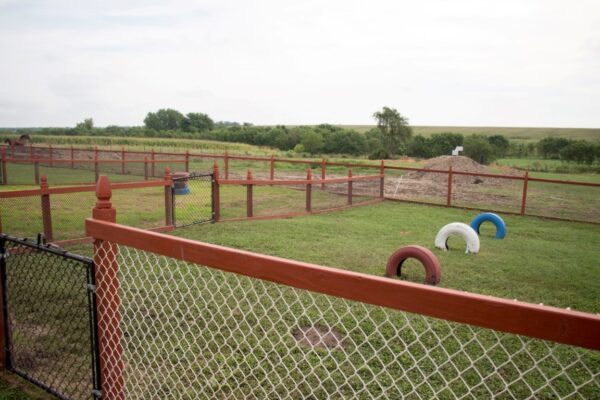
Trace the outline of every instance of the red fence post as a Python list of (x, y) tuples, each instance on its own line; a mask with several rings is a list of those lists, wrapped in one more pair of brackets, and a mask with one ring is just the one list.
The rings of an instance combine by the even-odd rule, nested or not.
[(528, 187), (528, 171), (526, 171), (523, 180), (523, 187), (522, 198), (520, 214), (523, 216), (525, 215)]
[(352, 173), (352, 169), (349, 169), (348, 172), (348, 201), (347, 199), (348, 205), (352, 205), (353, 199), (352, 200), (353, 194), (353, 184), (352, 179), (353, 175)]
[(448, 175), (447, 194), (447, 202), (446, 206), (449, 207), (451, 206), (452, 193), (452, 189), (453, 173), (452, 167), (450, 164), (448, 171)]
[[(124, 389), (125, 383), (123, 374), (124, 368), (122, 357), (123, 350), (121, 341), (122, 337), (119, 288), (120, 284), (118, 276), (119, 265), (117, 260), (118, 250), (117, 244), (101, 240), (94, 240), (95, 253), (94, 257), (97, 306), (97, 322), (101, 386), (102, 398), (114, 400), (125, 400)], [(93, 210), (93, 219), (116, 223), (116, 212), (111, 203), (111, 189), (107, 176), (101, 176), (97, 183), (96, 190), (97, 203)]]
[(274, 155), (271, 155), (270, 164), (270, 180), (274, 180), (275, 168), (275, 159)]
[[(247, 217), (252, 217), (253, 215), (253, 186), (251, 183), (245, 186), (247, 186)], [(247, 175), (247, 181), (252, 181), (253, 179), (252, 171), (248, 168)]]
[(224, 160), (225, 177), (225, 181), (229, 179), (229, 156), (227, 151), (225, 151)]
[(155, 173), (155, 152), (154, 147), (151, 151), (151, 175), (153, 178), (156, 174)]
[(53, 151), (52, 146), (53, 145), (49, 144), (48, 150), (50, 162), (50, 165), (52, 168), (53, 164)]
[(148, 180), (148, 158), (146, 155), (144, 158), (144, 179), (147, 180)]
[[(321, 165), (321, 179), (324, 180), (325, 180), (326, 176), (326, 162), (324, 158), (322, 158)], [(325, 187), (325, 183), (322, 183), (321, 185), (321, 189), (324, 189)]]
[(385, 181), (385, 169), (384, 160), (381, 160), (380, 171), (381, 178), (380, 179), (380, 191), (379, 196), (380, 198), (384, 198), (384, 194), (385, 184), (384, 179)]
[(1, 163), (0, 167), (2, 175), (2, 184), (4, 185), (8, 185), (8, 175), (7, 170), (6, 155), (6, 151), (5, 149), (1, 149), (1, 154), (0, 152), (1, 158), (0, 163)]
[(71, 168), (74, 168), (74, 149), (72, 144), (70, 147), (70, 164)]
[(311, 201), (312, 203), (312, 184), (310, 181), (312, 181), (312, 170), (309, 168), (307, 171), (307, 176), (306, 178), (309, 182), (306, 185), (306, 211), (310, 213), (312, 207)]
[(220, 216), (220, 199), (219, 176), (219, 170), (217, 161), (215, 160), (213, 168), (213, 188), (212, 192), (213, 220), (215, 222), (219, 222)]
[(46, 175), (41, 175), (41, 181), (40, 188), (42, 192), (41, 197), (41, 208), (42, 214), (43, 230), (46, 241), (51, 242), (53, 241), (53, 234), (51, 213), (50, 196), (48, 192), (48, 184)]
[(122, 147), (121, 152), (121, 174), (124, 175), (125, 173), (125, 152), (124, 147)]
[(98, 157), (98, 153), (95, 153), (94, 168), (95, 178), (95, 182), (98, 182), (99, 176), (99, 166)]
[(190, 150), (186, 149), (185, 158), (185, 172), (189, 172), (189, 151)]
[(168, 182), (168, 186), (167, 183), (164, 188), (165, 204), (165, 226), (173, 226), (173, 202), (172, 185), (173, 187), (172, 176), (168, 164), (165, 168), (164, 180)]
[(36, 160), (34, 160), (34, 174), (35, 184), (40, 184), (39, 164), (40, 163)]

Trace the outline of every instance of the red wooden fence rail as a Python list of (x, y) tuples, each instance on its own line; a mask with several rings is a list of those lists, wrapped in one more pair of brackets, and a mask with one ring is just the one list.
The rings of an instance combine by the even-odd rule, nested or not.
[[(278, 158), (273, 155), (269, 157), (232, 155), (226, 152), (225, 154), (191, 153), (187, 149), (185, 153), (130, 150), (121, 150), (121, 160), (97, 160), (101, 163), (108, 162), (122, 162), (127, 154), (172, 156), (181, 158), (181, 160), (174, 159), (170, 160), (148, 160), (154, 167), (154, 162), (176, 163), (181, 162), (185, 163), (185, 170), (189, 172), (189, 158), (202, 158), (223, 159), (225, 166), (225, 180), (220, 182), (224, 184), (241, 184), (241, 180), (229, 181), (230, 169), (230, 161), (235, 160), (257, 161), (268, 162), (270, 166), (269, 179), (271, 185), (273, 184), (275, 172), (275, 163), (321, 165), (321, 179), (325, 179), (327, 166), (335, 166), (351, 168), (380, 169), (381, 177), (381, 184), (380, 197), (384, 198), (384, 175), (386, 170), (411, 171), (430, 173), (441, 173), (449, 175), (447, 190), (446, 206), (452, 206), (452, 178), (456, 175), (462, 176), (485, 177), (497, 179), (516, 180), (523, 180), (523, 188), (520, 215), (526, 215), (527, 194), (528, 182), (534, 182), (592, 187), (600, 187), (599, 183), (550, 179), (529, 177), (527, 172), (522, 176), (482, 173), (476, 173), (452, 170), (427, 169), (410, 167), (403, 167), (387, 165), (381, 160), (379, 164), (367, 163), (332, 162), (324, 159), (317, 160)], [(49, 153), (53, 150), (64, 149), (57, 147), (53, 148), (49, 146), (30, 146), (30, 153), (32, 148), (39, 148)], [(96, 152), (117, 153), (113, 150), (99, 149), (94, 150), (86, 149), (77, 149), (81, 152)], [(1, 158), (3, 163), (14, 160), (5, 155)], [(15, 149), (2, 144), (5, 149), (11, 150), (11, 155), (15, 155)], [(60, 164), (61, 160), (44, 160), (40, 159), (39, 162), (49, 161)], [(320, 184), (324, 188), (324, 183), (319, 180), (314, 180), (313, 184)], [(126, 160), (126, 162), (143, 162), (145, 160)], [(578, 221), (572, 219), (562, 218), (551, 218), (561, 220)], [(6, 168), (2, 168), (2, 173), (6, 175)], [(7, 182), (8, 177), (4, 177), (3, 182)], [(90, 160), (83, 160), (78, 162), (90, 162)], [(255, 181), (253, 185), (260, 184)]]
[[(52, 242), (54, 234), (52, 220), (52, 216), (51, 199), (53, 195), (92, 192), (96, 192), (96, 185), (89, 185), (62, 187), (49, 187), (46, 176), (42, 175), (39, 189), (35, 189), (8, 191), (0, 191), (0, 199), (31, 197), (40, 197), (40, 207), (41, 211), (44, 236), (48, 242)], [(137, 182), (115, 183), (110, 185), (111, 190), (121, 190), (136, 189), (156, 187), (164, 187), (165, 193), (165, 227), (170, 227), (173, 225), (172, 216), (172, 202), (171, 191), (172, 181), (170, 172), (167, 166), (164, 179), (160, 181)], [(2, 222), (0, 219), (0, 231), (2, 231)]]

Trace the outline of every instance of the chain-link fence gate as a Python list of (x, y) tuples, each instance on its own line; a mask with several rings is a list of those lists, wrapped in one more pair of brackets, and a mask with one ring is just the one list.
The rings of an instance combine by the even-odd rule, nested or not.
[(190, 173), (189, 176), (174, 176), (172, 193), (173, 199), (173, 222), (176, 227), (180, 227), (207, 222), (213, 221), (214, 215), (213, 193), (214, 183), (214, 178), (212, 173)]
[(0, 238), (0, 277), (2, 284), (3, 322), (5, 342), (4, 357), (6, 368), (61, 399), (92, 399), (100, 396), (100, 385), (96, 339), (94, 263), (91, 259), (66, 252), (56, 248), (26, 239), (19, 239), (2, 234)]

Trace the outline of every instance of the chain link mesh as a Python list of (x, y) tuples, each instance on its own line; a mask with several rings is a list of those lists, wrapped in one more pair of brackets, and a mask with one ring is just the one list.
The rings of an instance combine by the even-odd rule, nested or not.
[(212, 191), (213, 183), (212, 174), (192, 174), (186, 178), (174, 179), (173, 205), (174, 209), (174, 222), (176, 227), (181, 227), (213, 220), (213, 210)]
[(62, 398), (77, 399), (91, 399), (95, 381), (95, 359), (92, 351), (93, 325), (91, 320), (92, 300), (86, 286), (92, 282), (90, 262), (74, 259), (34, 244), (26, 245), (21, 241), (4, 238), (6, 255), (4, 271), (6, 296), (8, 330), (10, 339), (8, 368)]
[(121, 302), (118, 311), (104, 317), (103, 323), (108, 332), (122, 332), (122, 365), (114, 345), (101, 348), (101, 357), (109, 361), (107, 367), (123, 373), (126, 399), (168, 398), (190, 399), (207, 398), (405, 398), (409, 399), (552, 398), (588, 399), (600, 397), (600, 353), (592, 351), (436, 319), (328, 296), (167, 258), (132, 248), (112, 244), (101, 255), (102, 261), (118, 271), (120, 286), (114, 281), (99, 299), (100, 303)]

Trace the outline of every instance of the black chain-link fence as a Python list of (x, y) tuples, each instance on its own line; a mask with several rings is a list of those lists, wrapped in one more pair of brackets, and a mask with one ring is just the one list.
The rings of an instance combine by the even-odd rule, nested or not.
[(94, 267), (93, 260), (28, 240), (0, 235), (0, 275), (2, 282), (4, 310), (4, 333), (6, 340), (6, 368), (62, 399), (91, 399), (99, 396), (99, 382), (95, 324)]
[(172, 192), (173, 200), (173, 222), (176, 227), (181, 227), (205, 222), (209, 222), (213, 220), (214, 214), (213, 195), (212, 197), (214, 180), (212, 174), (202, 173), (191, 173), (187, 176), (173, 177), (173, 188)]

